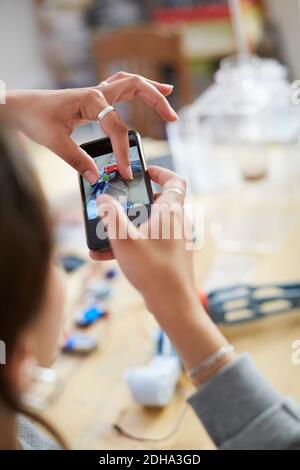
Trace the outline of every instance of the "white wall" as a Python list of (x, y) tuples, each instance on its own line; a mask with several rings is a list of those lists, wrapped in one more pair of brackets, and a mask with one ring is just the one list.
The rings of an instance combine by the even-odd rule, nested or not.
[(32, 0), (0, 0), (0, 79), (5, 82), (7, 89), (20, 88), (44, 88), (51, 87), (53, 84), (48, 71), (43, 61), (39, 48), (39, 37), (35, 18), (35, 14)]
[(277, 28), (279, 33), (281, 50), (283, 56), (290, 70), (292, 79), (300, 79), (300, 0), (266, 0), (267, 9), (272, 21)]

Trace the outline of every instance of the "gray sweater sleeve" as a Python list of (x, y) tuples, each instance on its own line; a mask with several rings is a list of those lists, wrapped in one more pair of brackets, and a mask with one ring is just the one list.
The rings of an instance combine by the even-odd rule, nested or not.
[(291, 398), (285, 398), (279, 395), (258, 370), (248, 354), (243, 354), (233, 363), (224, 367), (221, 371), (205, 384), (192, 396), (188, 400), (191, 405), (217, 447), (221, 449), (300, 449), (300, 405)]
[(60, 448), (54, 441), (49, 438), (32, 424), (28, 419), (21, 415), (19, 415), (17, 420), (19, 441), (21, 446), (21, 450), (60, 450)]

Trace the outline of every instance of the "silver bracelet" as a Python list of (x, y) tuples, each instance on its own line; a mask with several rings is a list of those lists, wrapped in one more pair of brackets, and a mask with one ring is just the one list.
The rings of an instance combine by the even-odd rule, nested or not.
[(225, 355), (234, 351), (234, 346), (229, 344), (230, 345), (227, 345), (223, 346), (208, 357), (199, 364), (198, 364), (191, 368), (187, 371), (188, 375), (190, 378), (194, 378), (197, 374), (211, 366), (215, 364), (219, 359)]

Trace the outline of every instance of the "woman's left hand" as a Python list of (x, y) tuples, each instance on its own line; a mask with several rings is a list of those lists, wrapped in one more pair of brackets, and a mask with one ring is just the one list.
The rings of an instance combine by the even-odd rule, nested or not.
[[(177, 115), (166, 99), (173, 89), (172, 85), (164, 84), (149, 80), (141, 76), (123, 72), (119, 72), (97, 86), (85, 88), (47, 91), (23, 91), (9, 92), (7, 98), (8, 109), (12, 111), (10, 120), (13, 126), (24, 132), (27, 136), (50, 149), (73, 167), (92, 184), (98, 179), (98, 171), (95, 163), (92, 158), (71, 139), (71, 134), (76, 127), (90, 121), (96, 121), (99, 113), (108, 106), (123, 101), (128, 101), (137, 96), (155, 109), (165, 121), (173, 121), (177, 119)], [(113, 150), (117, 158), (121, 175), (125, 178), (131, 178), (132, 174), (130, 165), (127, 127), (117, 112), (109, 112), (101, 121), (101, 129), (111, 138)]]

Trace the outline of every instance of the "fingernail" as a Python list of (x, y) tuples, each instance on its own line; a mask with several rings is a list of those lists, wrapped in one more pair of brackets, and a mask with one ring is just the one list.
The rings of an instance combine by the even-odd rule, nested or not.
[(88, 170), (84, 172), (83, 176), (89, 183), (93, 185), (94, 184), (97, 182), (98, 178), (94, 173)]
[(126, 171), (126, 175), (127, 179), (132, 180), (133, 180), (133, 175), (131, 167), (131, 165), (129, 165)]
[(161, 84), (164, 86), (166, 86), (172, 88), (174, 88), (174, 85), (166, 83)]
[(177, 113), (171, 108), (170, 109), (171, 113), (173, 118), (177, 120), (179, 119), (179, 117)]

